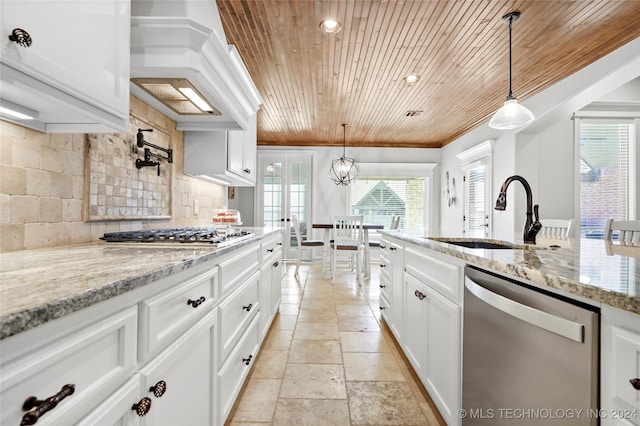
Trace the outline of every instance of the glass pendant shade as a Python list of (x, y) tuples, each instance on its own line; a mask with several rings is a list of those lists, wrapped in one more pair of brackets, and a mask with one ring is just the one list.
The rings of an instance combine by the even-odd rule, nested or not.
[(530, 110), (518, 103), (517, 98), (513, 95), (512, 86), (512, 23), (521, 17), (519, 12), (510, 12), (502, 17), (502, 21), (509, 26), (509, 92), (503, 106), (495, 112), (489, 123), (489, 127), (500, 130), (510, 130), (522, 127), (532, 122), (536, 118)]
[(348, 186), (356, 180), (359, 170), (354, 158), (346, 157), (345, 153), (346, 147), (346, 128), (347, 124), (342, 124), (344, 137), (343, 142), (343, 155), (340, 157), (333, 160), (330, 170), (330, 177), (332, 181), (338, 185)]
[(520, 128), (532, 122), (535, 118), (534, 114), (528, 109), (517, 102), (517, 99), (507, 99), (502, 107), (498, 109), (489, 122), (489, 127), (500, 130), (508, 130)]

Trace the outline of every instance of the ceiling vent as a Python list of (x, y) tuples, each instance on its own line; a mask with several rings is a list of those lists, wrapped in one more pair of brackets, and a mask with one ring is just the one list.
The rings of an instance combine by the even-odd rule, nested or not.
[(180, 115), (208, 115), (221, 116), (220, 111), (210, 105), (188, 80), (184, 79), (150, 78), (132, 78), (131, 81), (176, 113)]
[(408, 110), (405, 114), (406, 117), (413, 117), (421, 115), (423, 111), (421, 110)]

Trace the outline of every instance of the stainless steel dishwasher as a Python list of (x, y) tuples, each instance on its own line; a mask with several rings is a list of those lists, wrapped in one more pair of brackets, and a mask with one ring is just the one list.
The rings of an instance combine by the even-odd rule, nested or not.
[(465, 425), (525, 425), (538, 424), (577, 425), (596, 425), (598, 404), (599, 328), (599, 309), (561, 297), (471, 266), (466, 266), (465, 274), (463, 349), (463, 409), (458, 413)]

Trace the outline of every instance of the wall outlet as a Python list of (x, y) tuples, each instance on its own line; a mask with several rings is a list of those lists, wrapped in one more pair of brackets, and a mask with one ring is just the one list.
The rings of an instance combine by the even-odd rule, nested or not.
[(193, 208), (193, 212), (194, 216), (197, 216), (199, 212), (199, 204), (198, 200), (194, 200)]

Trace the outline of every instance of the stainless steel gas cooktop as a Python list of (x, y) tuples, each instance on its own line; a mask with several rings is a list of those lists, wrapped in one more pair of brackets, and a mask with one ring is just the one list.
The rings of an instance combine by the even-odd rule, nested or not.
[(218, 247), (229, 245), (252, 237), (254, 233), (232, 228), (218, 227), (220, 228), (208, 227), (199, 228), (197, 227), (189, 227), (185, 228), (173, 228), (129, 231), (106, 233), (100, 239), (110, 243), (131, 243), (175, 245), (180, 243), (185, 244), (191, 244), (204, 245)]

